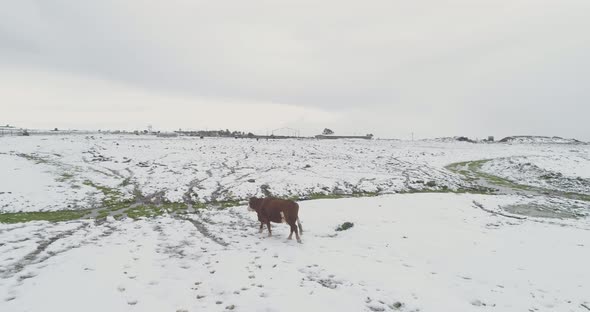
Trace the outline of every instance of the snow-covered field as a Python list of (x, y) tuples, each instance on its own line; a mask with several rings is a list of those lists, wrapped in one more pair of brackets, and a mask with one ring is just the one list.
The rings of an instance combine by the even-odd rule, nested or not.
[[(487, 173), (527, 185), (590, 195), (586, 182), (589, 176), (590, 146), (567, 144), (478, 144), (451, 142), (272, 140), (259, 140), (137, 137), (133, 136), (67, 136), (0, 137), (0, 213), (86, 209), (99, 209), (114, 189), (118, 200), (145, 198), (188, 204), (207, 203), (214, 205), (185, 214), (163, 214), (154, 218), (84, 219), (53, 223), (45, 221), (0, 224), (0, 311), (461, 311), (590, 311), (590, 209), (589, 202), (543, 194), (464, 194), (477, 183), (444, 167), (452, 163), (489, 159), (481, 168)], [(247, 211), (245, 203), (223, 209), (213, 203), (269, 194), (282, 197), (316, 198), (320, 195), (377, 195), (381, 196), (300, 201), (300, 217), (304, 227), (303, 244), (287, 240), (287, 225), (274, 225), (273, 238), (259, 233), (255, 214)], [(338, 233), (335, 228), (344, 222), (354, 222), (353, 228)], [(553, 176), (540, 181), (530, 168)], [(564, 181), (582, 181), (575, 189)], [(566, 213), (558, 213), (564, 207), (574, 207)]]
[(590, 162), (586, 154), (577, 150), (570, 150), (568, 155), (556, 155), (532, 156), (512, 157), (495, 159), (483, 165), (483, 171), (494, 174), (525, 185), (529, 185), (568, 192), (575, 192), (579, 193), (590, 194)]
[(272, 195), (288, 197), (324, 193), (393, 193), (426, 188), (426, 183), (433, 181), (437, 188), (446, 186), (450, 189), (466, 188), (470, 184), (443, 167), (448, 164), (462, 161), (519, 156), (533, 156), (564, 172), (568, 176), (577, 175), (586, 179), (590, 174), (590, 145), (524, 145), (421, 142), (385, 141), (250, 140), (181, 138), (162, 139), (154, 137), (126, 136), (72, 136), (0, 137), (0, 170), (4, 173), (0, 183), (0, 211), (32, 211), (95, 207), (105, 195), (88, 184), (116, 188), (130, 198), (136, 190), (147, 196), (159, 196), (172, 202), (205, 202), (247, 198), (251, 196), (263, 194), (263, 184)]

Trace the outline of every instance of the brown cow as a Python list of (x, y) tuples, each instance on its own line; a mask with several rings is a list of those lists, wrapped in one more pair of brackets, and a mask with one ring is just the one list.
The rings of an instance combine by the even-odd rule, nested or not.
[(291, 231), (287, 239), (292, 239), (292, 234), (295, 233), (297, 241), (301, 244), (301, 240), (299, 234), (302, 233), (302, 227), (298, 217), (299, 206), (295, 201), (272, 198), (260, 198), (252, 197), (249, 201), (249, 210), (257, 212), (259, 222), (261, 222), (260, 227), (260, 233), (262, 233), (264, 224), (266, 224), (269, 232), (269, 237), (272, 235), (270, 222), (281, 223), (286, 223), (290, 225)]

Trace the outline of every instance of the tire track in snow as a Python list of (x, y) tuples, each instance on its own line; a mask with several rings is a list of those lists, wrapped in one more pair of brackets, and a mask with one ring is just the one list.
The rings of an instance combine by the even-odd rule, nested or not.
[(85, 228), (90, 225), (87, 223), (83, 224), (76, 228), (62, 232), (46, 240), (40, 242), (35, 250), (31, 252), (26, 255), (21, 259), (14, 264), (3, 271), (0, 272), (0, 278), (8, 278), (12, 277), (26, 269), (28, 266), (36, 264), (41, 263), (60, 253), (67, 251), (72, 248), (68, 248), (59, 252), (52, 252), (47, 256), (40, 258), (39, 257), (43, 252), (53, 244), (58, 241), (62, 239), (66, 238)]
[(189, 218), (181, 218), (179, 219), (185, 220), (193, 224), (198, 231), (205, 237), (220, 245), (221, 246), (226, 247), (230, 245), (220, 238), (212, 234), (204, 223), (198, 220), (193, 219)]

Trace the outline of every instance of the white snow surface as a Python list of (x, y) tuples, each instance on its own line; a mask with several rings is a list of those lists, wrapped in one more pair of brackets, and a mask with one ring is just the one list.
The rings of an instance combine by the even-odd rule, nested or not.
[(261, 140), (216, 138), (162, 138), (142, 136), (108, 135), (98, 136), (70, 135), (62, 136), (0, 137), (0, 167), (2, 174), (0, 181), (0, 212), (56, 210), (71, 208), (91, 208), (101, 204), (103, 193), (84, 182), (90, 181), (95, 185), (116, 188), (131, 198), (135, 188), (146, 196), (164, 191), (164, 198), (173, 202), (191, 201), (204, 202), (215, 200), (241, 199), (262, 195), (261, 186), (268, 185), (273, 195), (290, 197), (318, 193), (356, 193), (369, 192), (392, 193), (425, 188), (425, 182), (434, 181), (438, 187), (453, 189), (465, 187), (467, 183), (443, 167), (453, 162), (517, 156), (534, 156), (541, 161), (549, 159), (556, 170), (563, 170), (566, 175), (589, 176), (590, 145), (473, 144), (460, 142), (446, 143), (421, 141), (339, 140)]
[[(586, 178), (590, 147), (585, 145), (482, 144), (390, 141), (242, 140), (113, 136), (72, 136), (0, 137), (0, 212), (88, 208), (99, 204), (103, 194), (88, 183), (115, 188), (130, 196), (136, 188), (145, 195), (163, 191), (169, 200), (243, 198), (260, 194), (263, 183), (279, 196), (336, 190), (393, 193), (376, 197), (301, 201), (299, 214), (303, 227), (302, 244), (286, 239), (289, 231), (285, 224), (273, 224), (273, 237), (258, 233), (257, 217), (244, 206), (201, 210), (191, 214), (135, 220), (81, 220), (53, 223), (42, 221), (0, 225), (0, 312), (63, 311), (428, 311), (584, 311), (590, 309), (590, 219), (582, 214), (575, 218), (539, 218), (509, 214), (499, 206), (560, 201), (539, 196), (451, 194), (393, 194), (429, 181), (455, 189), (466, 183), (443, 166), (455, 162), (495, 158), (534, 163), (539, 168), (573, 178)], [(355, 225), (346, 231), (334, 230), (345, 221)], [(587, 203), (577, 203), (579, 209), (588, 209)], [(503, 170), (487, 168), (499, 176)]]
[[(304, 229), (303, 244), (287, 240), (287, 225), (275, 225), (273, 238), (258, 233), (256, 218), (245, 206), (216, 211), (212, 210), (190, 217), (208, 228), (205, 236), (188, 220), (165, 217), (139, 221), (113, 221), (100, 224), (80, 221), (54, 224), (42, 222), (0, 226), (3, 244), (0, 256), (0, 311), (224, 311), (232, 308), (238, 311), (392, 311), (399, 301), (402, 311), (582, 311), (581, 305), (589, 303), (590, 275), (590, 244), (589, 225), (586, 221), (567, 226), (532, 219), (518, 220), (491, 214), (475, 207), (474, 200), (490, 207), (515, 198), (496, 196), (441, 194), (406, 194), (364, 198), (306, 201), (301, 203), (300, 214)], [(346, 220), (355, 224), (351, 229), (337, 233), (334, 229)]]
[(586, 153), (581, 153), (576, 150), (569, 150), (569, 153), (565, 155), (523, 156), (493, 159), (482, 166), (482, 171), (505, 178), (520, 184), (542, 187), (543, 188), (585, 194), (590, 194), (590, 156)]
[(586, 144), (585, 142), (579, 141), (575, 139), (571, 139), (558, 137), (534, 136), (515, 136), (511, 137), (508, 137), (501, 140), (512, 144)]

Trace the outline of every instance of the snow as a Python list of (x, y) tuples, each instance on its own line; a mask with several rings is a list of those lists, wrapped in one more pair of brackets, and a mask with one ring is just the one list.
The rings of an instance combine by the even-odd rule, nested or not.
[[(454, 188), (465, 186), (467, 182), (443, 167), (456, 162), (493, 158), (483, 168), (491, 173), (533, 183), (503, 165), (530, 163), (546, 172), (556, 172), (573, 179), (588, 179), (589, 145), (476, 144), (457, 142), (267, 140), (202, 139), (72, 135), (0, 138), (0, 210), (7, 212), (96, 207), (104, 195), (85, 181), (114, 188), (130, 196), (135, 188), (146, 195), (165, 190), (165, 199), (183, 202), (187, 195), (199, 200), (241, 198), (262, 194), (261, 186), (267, 184), (274, 195), (292, 195), (331, 191), (390, 193), (374, 197), (299, 201), (303, 245), (286, 238), (289, 232), (287, 225), (273, 224), (273, 237), (258, 233), (257, 217), (244, 205), (223, 209), (210, 208), (184, 215), (169, 215), (137, 220), (81, 220), (53, 223), (42, 221), (0, 225), (0, 311), (396, 311), (447, 311), (581, 311), (590, 306), (590, 234), (587, 202), (540, 196), (436, 193), (396, 194), (421, 185), (417, 180), (431, 181)], [(549, 218), (511, 213), (506, 207), (529, 204), (566, 206), (579, 213), (575, 217)], [(355, 225), (346, 231), (334, 230), (345, 221)]]
[[(136, 187), (145, 197), (162, 191), (165, 199), (174, 202), (184, 201), (187, 197), (198, 202), (217, 200), (242, 199), (263, 194), (261, 186), (268, 185), (271, 193), (277, 196), (302, 196), (312, 193), (356, 193), (369, 192), (392, 193), (425, 188), (425, 182), (434, 181), (437, 186), (452, 189), (464, 188), (470, 185), (456, 175), (444, 169), (445, 165), (461, 161), (520, 156), (534, 156), (540, 159), (557, 159), (554, 165), (573, 175), (588, 176), (590, 145), (477, 144), (458, 142), (453, 143), (364, 140), (237, 140), (233, 139), (163, 138), (140, 136), (110, 135), (98, 136), (71, 135), (61, 136), (0, 137), (0, 168), (6, 173), (0, 181), (0, 211), (58, 210), (68, 208), (91, 208), (99, 205), (104, 196), (100, 191), (83, 183), (90, 180), (96, 185), (116, 188), (128, 197), (133, 197)], [(572, 160), (560, 165), (560, 159)]]
[(589, 155), (578, 154), (574, 151), (570, 150), (569, 155), (563, 155), (525, 156), (494, 159), (484, 164), (482, 168), (484, 172), (499, 176), (521, 184), (534, 186), (563, 191), (590, 194), (590, 159)]
[(564, 156), (556, 155), (545, 157), (528, 157), (526, 160), (547, 171), (558, 172), (566, 176), (574, 178), (579, 177), (586, 179), (590, 179), (590, 154), (586, 151), (585, 153), (580, 151), (576, 154), (576, 150), (570, 150), (571, 155)]
[[(541, 311), (572, 311), (589, 301), (590, 271), (585, 269), (590, 259), (589, 223), (585, 221), (575, 226), (564, 226), (536, 220), (518, 220), (488, 213), (472, 205), (474, 200), (492, 206), (512, 198), (494, 200), (494, 196), (442, 194), (407, 194), (364, 198), (306, 201), (301, 203), (301, 219), (304, 227), (303, 244), (285, 240), (289, 229), (284, 225), (276, 225), (273, 238), (257, 233), (256, 216), (243, 206), (192, 216), (208, 225), (210, 232), (221, 244), (201, 234), (189, 221), (168, 217), (137, 221), (115, 221), (97, 224), (83, 222), (51, 224), (43, 222), (27, 223), (24, 227), (2, 226), (2, 236), (8, 241), (18, 241), (25, 229), (37, 233), (44, 230), (43, 240), (74, 229), (58, 246), (51, 245), (41, 254), (56, 253), (41, 263), (35, 259), (19, 273), (11, 274), (14, 263), (3, 264), (2, 269), (9, 269), (0, 280), (0, 293), (6, 294), (0, 303), (1, 311), (105, 311), (178, 311), (220, 311), (232, 305), (239, 311), (323, 311), (327, 310), (348, 311), (390, 310), (389, 306), (401, 302), (404, 310), (437, 311), (441, 310), (478, 311), (484, 307), (505, 311), (520, 311), (534, 309)], [(354, 228), (336, 233), (336, 226), (346, 221), (354, 222)]]
[(515, 136), (511, 137), (506, 137), (499, 142), (505, 142), (513, 144), (571, 144), (586, 144), (582, 142), (575, 139), (570, 139), (558, 137), (534, 136)]

